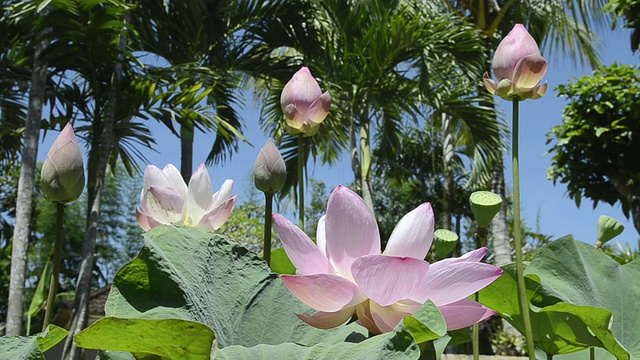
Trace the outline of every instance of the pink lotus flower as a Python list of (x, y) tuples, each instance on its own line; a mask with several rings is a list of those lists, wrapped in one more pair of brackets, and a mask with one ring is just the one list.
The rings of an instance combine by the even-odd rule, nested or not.
[(506, 37), (501, 41), (493, 56), (493, 66), (494, 74), (498, 79), (498, 83), (491, 79), (488, 73), (484, 74), (483, 79), (486, 89), (493, 95), (497, 95), (507, 100), (538, 99), (546, 93), (548, 84), (538, 85), (546, 73), (547, 69), (547, 62), (541, 55), (537, 44), (522, 24), (516, 24)]
[(237, 199), (237, 195), (231, 196), (233, 181), (228, 179), (223, 184), (220, 190), (214, 194), (212, 190), (211, 180), (204, 164), (200, 165), (191, 178), (188, 188), (179, 171), (173, 165), (169, 164), (161, 170), (152, 164), (146, 168), (143, 180), (144, 186), (141, 195), (141, 211), (137, 207), (136, 214), (139, 225), (146, 231), (159, 225), (193, 226), (208, 232), (218, 229), (229, 217)]
[(311, 136), (317, 133), (321, 122), (327, 117), (331, 102), (331, 97), (329, 92), (322, 93), (319, 85), (307, 67), (302, 67), (285, 86), (281, 94), (281, 106), (287, 122), (287, 129), (291, 135), (302, 133), (306, 136)]
[(380, 240), (377, 225), (373, 214), (361, 198), (346, 187), (339, 186), (332, 193), (328, 202), (326, 215), (320, 219), (317, 231), (317, 245), (300, 229), (280, 215), (274, 213), (274, 222), (286, 252), (297, 270), (297, 275), (281, 275), (283, 282), (296, 297), (309, 306), (319, 311), (312, 316), (298, 315), (306, 323), (319, 328), (332, 328), (344, 323), (357, 313), (358, 322), (374, 333), (390, 332), (407, 315), (413, 314), (428, 300), (433, 301), (446, 319), (448, 331), (467, 327), (496, 313), (467, 297), (491, 283), (502, 274), (502, 269), (479, 262), (487, 252), (486, 248), (473, 251), (459, 258), (447, 259), (431, 264), (423, 260), (433, 242), (434, 226), (434, 216), (430, 203), (424, 203), (403, 217), (392, 233), (385, 251), (380, 255)]

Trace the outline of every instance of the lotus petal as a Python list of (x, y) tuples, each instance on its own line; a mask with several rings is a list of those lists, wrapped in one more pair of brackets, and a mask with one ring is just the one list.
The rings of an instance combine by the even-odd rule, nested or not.
[(335, 312), (348, 307), (352, 307), (366, 300), (366, 297), (359, 291), (357, 286), (352, 282), (338, 275), (326, 274), (316, 274), (312, 275), (281, 275), (281, 279), (294, 296), (307, 305), (322, 312)]

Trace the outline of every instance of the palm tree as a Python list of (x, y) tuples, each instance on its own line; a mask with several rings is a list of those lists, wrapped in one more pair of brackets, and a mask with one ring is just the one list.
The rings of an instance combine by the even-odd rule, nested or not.
[[(15, 222), (13, 234), (11, 272), (8, 301), (6, 335), (22, 335), (22, 322), (25, 276), (30, 223), (33, 205), (33, 195), (36, 171), (36, 160), (38, 148), (39, 133), (45, 87), (47, 79), (47, 63), (43, 54), (48, 44), (48, 40), (34, 41), (35, 50), (31, 58), (32, 64), (26, 121), (24, 127), (23, 145), (21, 151), (21, 170), (19, 175)], [(19, 55), (25, 49), (20, 49), (17, 41), (23, 36), (28, 36), (24, 22), (6, 19), (3, 22), (8, 29), (7, 34), (3, 56), (5, 61)], [(15, 94), (4, 92), (3, 109), (15, 109), (5, 115), (3, 110), (3, 133), (20, 122), (14, 115), (22, 113), (21, 107), (17, 106)], [(3, 142), (3, 153), (5, 154), (21, 142), (15, 141)], [(43, 31), (32, 31), (29, 38), (36, 39), (43, 35)], [(16, 68), (15, 63), (6, 68)], [(4, 16), (12, 17), (11, 11)], [(7, 77), (9, 83), (13, 77)], [(8, 137), (6, 133), (3, 139)], [(13, 87), (12, 83), (9, 88)]]
[[(269, 32), (269, 23), (278, 21), (279, 16), (286, 16), (284, 1), (264, 1), (246, 0), (229, 2), (223, 1), (190, 0), (186, 1), (147, 1), (139, 3), (134, 12), (133, 25), (140, 35), (140, 48), (160, 57), (169, 63), (168, 67), (154, 69), (154, 75), (167, 77), (186, 86), (201, 87), (200, 98), (210, 110), (194, 117), (192, 113), (179, 113), (174, 118), (180, 127), (179, 132), (181, 147), (181, 172), (186, 181), (191, 176), (193, 157), (193, 136), (196, 129), (204, 132), (215, 131), (216, 136), (206, 160), (209, 164), (225, 160), (237, 147), (238, 140), (243, 138), (241, 132), (243, 124), (236, 109), (241, 105), (237, 90), (241, 85), (243, 74), (264, 78), (275, 68), (265, 60), (269, 54), (263, 53), (259, 38), (252, 31)], [(172, 120), (168, 118), (162, 122), (176, 134)]]
[[(282, 53), (284, 57), (308, 66), (323, 88), (330, 91), (333, 101), (331, 112), (319, 134), (305, 140), (306, 154), (319, 154), (324, 162), (331, 162), (339, 151), (350, 151), (356, 187), (369, 206), (373, 209), (373, 197), (371, 189), (372, 165), (372, 136), (392, 154), (398, 143), (404, 121), (416, 121), (422, 112), (421, 108), (424, 103), (431, 109), (441, 109), (442, 102), (435, 90), (447, 76), (443, 70), (461, 77), (468, 77), (483, 65), (479, 37), (454, 16), (443, 12), (431, 6), (422, 7), (411, 1), (350, 1), (327, 0), (309, 3), (308, 18), (303, 18), (306, 29), (300, 43), (291, 46), (296, 50)], [(272, 85), (272, 105), (265, 109), (268, 117), (267, 126), (277, 129), (276, 136), (283, 137), (283, 147), (288, 148), (296, 141), (285, 134), (280, 120), (282, 116), (276, 101), (283, 82)], [(285, 152), (288, 169), (295, 168), (296, 152)]]
[[(600, 0), (574, 0), (565, 2), (557, 1), (544, 2), (534, 1), (520, 1), (510, 0), (502, 2), (491, 0), (476, 2), (442, 0), (441, 3), (469, 20), (484, 34), (487, 56), (489, 58), (501, 35), (506, 33), (517, 23), (523, 23), (542, 46), (543, 51), (552, 52), (570, 57), (575, 63), (596, 65), (599, 63), (594, 40), (594, 31), (603, 28), (607, 21), (607, 17), (601, 11), (604, 1)], [(501, 266), (511, 262), (511, 253), (506, 212), (506, 202), (503, 202), (503, 207), (492, 224), (493, 244), (496, 264)], [(505, 185), (503, 165), (501, 158), (493, 171), (494, 175), (491, 184), (492, 191), (505, 197)], [(490, 63), (487, 62), (483, 71), (490, 71)], [(484, 104), (493, 107), (492, 101)], [(477, 73), (477, 78), (480, 79), (481, 73)], [(485, 89), (480, 89), (481, 94)]]

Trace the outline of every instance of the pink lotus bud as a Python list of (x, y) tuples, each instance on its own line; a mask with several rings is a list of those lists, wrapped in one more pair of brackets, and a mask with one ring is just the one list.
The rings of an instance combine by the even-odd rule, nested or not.
[(61, 203), (67, 203), (77, 199), (83, 191), (85, 183), (85, 179), (82, 153), (70, 123), (68, 123), (54, 142), (49, 150), (41, 171), (41, 181), (42, 191), (45, 197), (51, 201)]
[(280, 101), (282, 109), (287, 122), (287, 129), (291, 135), (302, 133), (306, 136), (311, 136), (317, 133), (320, 124), (327, 116), (331, 103), (331, 97), (329, 92), (322, 93), (317, 81), (313, 77), (307, 67), (302, 67), (285, 86), (282, 92)]
[(256, 188), (266, 193), (275, 193), (281, 190), (284, 185), (286, 177), (286, 168), (283, 157), (281, 155), (272, 139), (270, 138), (261, 150), (254, 165), (254, 180)]
[(538, 85), (546, 73), (547, 69), (547, 62), (541, 55), (537, 44), (521, 23), (516, 25), (501, 42), (494, 53), (493, 64), (494, 73), (499, 82), (492, 80), (486, 72), (483, 77), (485, 86), (490, 93), (501, 97), (507, 100), (537, 99), (544, 95), (547, 89), (547, 84)]

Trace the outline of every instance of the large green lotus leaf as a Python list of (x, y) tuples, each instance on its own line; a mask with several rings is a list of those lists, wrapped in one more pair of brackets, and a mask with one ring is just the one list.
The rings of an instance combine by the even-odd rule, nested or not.
[(124, 351), (136, 354), (136, 358), (146, 358), (154, 355), (166, 358), (192, 360), (209, 359), (213, 342), (215, 338), (212, 330), (204, 324), (178, 319), (145, 319), (105, 317), (99, 320), (90, 327), (74, 337), (74, 341), (78, 347), (91, 349)]
[(131, 353), (127, 352), (123, 352), (111, 350), (103, 350), (99, 351), (97, 356), (95, 360), (135, 360), (135, 358)]
[[(530, 313), (532, 323), (535, 346), (550, 355), (566, 354), (594, 347), (604, 347), (613, 352), (624, 356), (625, 352), (618, 346), (617, 342), (607, 327), (612, 314), (606, 309), (588, 306), (583, 306), (561, 302), (541, 308), (532, 307)], [(479, 292), (479, 302), (495, 310), (519, 331), (524, 334), (524, 328), (517, 298), (517, 284), (514, 263), (503, 267), (504, 273), (500, 278), (484, 289)], [(534, 303), (542, 298), (538, 292), (540, 288), (540, 279), (535, 275), (529, 274), (525, 279), (528, 300)]]
[(566, 236), (551, 243), (536, 256), (525, 272), (538, 275), (541, 283), (540, 298), (534, 299), (533, 304), (542, 307), (562, 302), (588, 307), (606, 308), (612, 315), (610, 324), (606, 324), (619, 344), (605, 343), (605, 347), (620, 359), (628, 359), (629, 355), (640, 360), (640, 313), (637, 308), (640, 303), (640, 259), (624, 265), (620, 265), (608, 256), (591, 245), (574, 240), (572, 236)]
[[(567, 354), (557, 355), (553, 357), (553, 360), (585, 360), (590, 359), (590, 349)], [(604, 349), (600, 348), (595, 348), (595, 360), (616, 360), (616, 357)], [(541, 351), (536, 351), (536, 359), (541, 360), (547, 360), (548, 358), (545, 353)]]
[(21, 360), (45, 360), (44, 353), (64, 339), (69, 334), (66, 330), (54, 325), (49, 325), (42, 333), (30, 336), (10, 336), (0, 337), (0, 358), (4, 359)]
[(322, 343), (312, 346), (304, 346), (292, 343), (287, 343), (276, 345), (260, 345), (249, 348), (238, 346), (230, 346), (217, 350), (216, 359), (225, 360), (257, 360), (261, 359), (268, 360), (275, 359), (284, 360), (325, 359), (329, 360), (340, 359), (370, 359), (374, 360), (399, 359), (416, 360), (420, 358), (420, 351), (413, 338), (407, 331), (403, 330), (376, 336), (359, 343), (342, 342), (338, 343)]
[[(432, 340), (440, 338), (446, 334), (446, 322), (433, 302), (429, 301), (411, 316), (405, 316), (403, 320), (392, 332), (375, 336), (360, 342), (319, 343), (313, 346), (302, 346), (298, 344), (288, 343), (277, 345), (260, 345), (249, 348), (238, 346), (230, 346), (217, 350), (216, 359), (250, 360), (257, 359), (272, 359), (276, 358), (281, 360), (292, 359), (400, 359), (436, 359), (436, 350), (433, 346), (433, 342), (427, 343)], [(419, 344), (424, 344), (422, 355), (420, 349)]]
[(270, 265), (271, 269), (274, 273), (281, 274), (289, 274), (293, 275), (296, 273), (296, 269), (285, 252), (284, 248), (279, 248), (272, 251), (271, 254), (271, 261)]
[[(255, 255), (226, 237), (209, 234), (193, 228), (157, 227), (145, 235), (145, 245), (137, 257), (117, 272), (105, 309), (107, 316), (122, 318), (161, 319), (178, 319), (198, 322), (204, 324), (214, 331), (218, 346), (240, 345), (250, 347), (260, 344), (279, 344), (287, 342), (295, 342), (301, 345), (314, 345), (321, 342), (336, 342), (361, 340), (366, 338), (366, 329), (355, 323), (330, 330), (320, 330), (307, 325), (294, 314), (313, 312), (290, 293), (276, 274), (271, 273), (265, 263)], [(103, 326), (97, 323), (92, 326)]]

